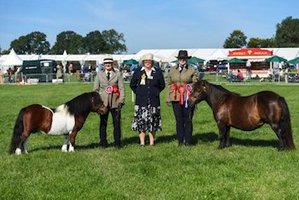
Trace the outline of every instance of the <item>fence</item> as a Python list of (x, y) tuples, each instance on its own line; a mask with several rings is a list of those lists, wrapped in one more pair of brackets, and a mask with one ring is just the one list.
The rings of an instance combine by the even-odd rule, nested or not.
[[(27, 75), (21, 74), (16, 74), (9, 76), (6, 74), (3, 75), (3, 79), (5, 84), (9, 84), (9, 83), (13, 84), (20, 83), (26, 84), (55, 83), (73, 83), (94, 82), (95, 77), (97, 72), (90, 72), (88, 73), (79, 73), (65, 74), (61, 77), (56, 77), (56, 74), (25, 74)], [(250, 78), (245, 76), (244, 80), (239, 82), (249, 83), (260, 82), (266, 82), (273, 83), (277, 82), (294, 83), (299, 83), (299, 74), (294, 72), (286, 74), (280, 76), (262, 77), (264, 78), (254, 77)], [(211, 82), (221, 83), (230, 82), (237, 82), (237, 80), (230, 80), (226, 72), (201, 72), (200, 77)], [(132, 74), (124, 74), (124, 78), (125, 82), (129, 82)], [(163, 74), (166, 78), (167, 73)]]
[(30, 84), (39, 83), (66, 83), (87, 82), (94, 82), (94, 81), (96, 74), (95, 72), (92, 72), (88, 73), (80, 73), (64, 74), (60, 77), (57, 77), (56, 74), (50, 74), (52, 73), (46, 74), (22, 74), (22, 73), (9, 76), (5, 73), (3, 76), (4, 83), (26, 83)]

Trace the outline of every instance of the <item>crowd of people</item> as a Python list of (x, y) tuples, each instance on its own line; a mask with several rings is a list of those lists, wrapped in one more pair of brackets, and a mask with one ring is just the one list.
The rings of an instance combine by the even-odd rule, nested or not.
[[(132, 130), (138, 132), (139, 142), (141, 147), (145, 147), (147, 143), (146, 140), (148, 134), (149, 146), (154, 146), (156, 133), (162, 130), (162, 123), (160, 101), (161, 103), (160, 94), (166, 87), (166, 101), (168, 105), (172, 107), (176, 123), (176, 133), (179, 146), (185, 145), (188, 146), (192, 145), (192, 139), (193, 125), (192, 121), (194, 108), (189, 107), (187, 103), (193, 83), (199, 79), (198, 71), (194, 68), (189, 66), (187, 62), (190, 57), (186, 50), (180, 50), (178, 54), (178, 64), (170, 69), (167, 78), (167, 86), (162, 71), (162, 70), (154, 65), (153, 54), (149, 53), (142, 56), (140, 60), (140, 64), (138, 68), (134, 70), (133, 76), (130, 81), (130, 87), (135, 95), (135, 101), (134, 112), (131, 127)], [(104, 66), (103, 70), (97, 73), (94, 84), (93, 90), (98, 92), (108, 108), (108, 112), (104, 115), (100, 115), (99, 138), (99, 146), (103, 148), (108, 147), (107, 134), (108, 115), (111, 113), (113, 124), (113, 131), (114, 141), (113, 145), (117, 148), (122, 148), (121, 137), (121, 110), (124, 105), (125, 99), (125, 94), (124, 79), (120, 71), (113, 67), (113, 57), (108, 57), (104, 59)]]
[[(15, 73), (14, 72), (10, 67), (6, 70), (6, 74), (8, 78), (8, 82), (11, 82), (9, 83), (13, 82), (13, 76), (11, 76)], [(4, 82), (4, 74), (1, 68), (0, 69), (0, 84), (3, 84)]]

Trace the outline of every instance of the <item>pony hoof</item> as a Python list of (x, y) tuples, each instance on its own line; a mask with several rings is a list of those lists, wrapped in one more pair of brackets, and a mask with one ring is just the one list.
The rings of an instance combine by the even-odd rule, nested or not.
[(283, 147), (278, 147), (278, 151), (285, 151), (287, 149)]
[(74, 148), (73, 147), (69, 147), (69, 151), (67, 152), (75, 152)]
[(67, 145), (63, 145), (61, 149), (62, 152), (68, 152), (67, 149)]
[(17, 148), (15, 151), (16, 156), (17, 155), (21, 155), (22, 154), (21, 149)]
[(221, 150), (225, 148), (225, 146), (218, 146), (218, 149), (222, 149)]

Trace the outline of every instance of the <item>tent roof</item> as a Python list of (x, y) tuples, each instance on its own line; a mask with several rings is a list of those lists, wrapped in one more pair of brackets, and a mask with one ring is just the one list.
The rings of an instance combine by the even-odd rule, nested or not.
[(15, 53), (14, 49), (11, 49), (10, 53), (5, 58), (4, 57), (2, 62), (1, 65), (4, 66), (19, 66), (23, 64), (23, 60)]
[[(101, 62), (105, 54), (76, 54), (78, 55), (64, 53), (59, 55), (21, 55), (17, 56), (13, 50), (9, 55), (2, 55), (0, 58), (0, 65), (2, 66), (1, 62), (10, 60), (10, 65), (21, 65), (22, 60), (52, 59), (58, 61), (94, 61)], [(176, 57), (180, 49), (144, 49), (134, 54), (113, 54), (113, 59), (120, 63), (126, 60), (133, 59), (140, 60), (141, 56), (147, 53), (152, 53), (154, 56), (154, 60), (159, 61), (166, 62), (170, 62), (177, 59)], [(194, 49), (182, 48), (188, 51), (189, 56), (193, 56), (205, 59), (206, 62), (210, 60), (228, 60), (228, 52), (231, 50), (237, 50), (235, 49), (211, 48), (204, 48)], [(273, 51), (273, 55), (277, 55), (283, 57), (288, 60), (292, 59), (299, 56), (299, 48), (264, 48)], [(242, 57), (244, 56), (238, 58), (247, 59), (253, 62), (254, 61), (264, 61), (264, 59), (271, 56), (250, 56)], [(16, 61), (18, 62), (12, 62), (12, 58)]]
[(210, 55), (209, 55), (207, 60), (227, 60), (228, 58), (228, 52), (227, 52), (222, 49), (217, 49)]
[[(299, 49), (297, 48), (275, 48), (271, 49), (272, 51), (273, 49), (273, 55), (277, 55), (284, 58), (288, 60), (292, 59), (298, 56), (299, 52)], [(269, 49), (270, 51), (270, 47)]]

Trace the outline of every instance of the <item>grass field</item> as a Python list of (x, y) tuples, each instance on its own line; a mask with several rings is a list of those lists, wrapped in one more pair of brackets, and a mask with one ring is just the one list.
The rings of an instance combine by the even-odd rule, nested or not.
[[(235, 129), (231, 129), (232, 147), (222, 150), (218, 150), (218, 132), (210, 109), (205, 102), (198, 104), (194, 118), (194, 129), (193, 138), (196, 145), (192, 147), (178, 147), (175, 135), (175, 124), (172, 109), (164, 104), (165, 94), (162, 94), (162, 115), (163, 131), (157, 133), (156, 147), (139, 148), (137, 133), (130, 130), (133, 113), (133, 106), (130, 88), (126, 88), (126, 103), (122, 112), (123, 148), (119, 150), (112, 147), (105, 149), (98, 149), (98, 136), (99, 118), (95, 113), (90, 114), (85, 125), (78, 135), (76, 153), (62, 153), (60, 149), (64, 138), (58, 136), (49, 136), (42, 134), (33, 134), (29, 139), (29, 154), (20, 156), (12, 156), (7, 153), (16, 116), (22, 107), (33, 103), (40, 103), (51, 107), (55, 107), (82, 93), (92, 89), (92, 84), (66, 84), (54, 85), (36, 85), (26, 86), (8, 85), (0, 86), (0, 180), (0, 199), (107, 199), (227, 199), (299, 199), (299, 151), (281, 152), (277, 151), (277, 139), (273, 131), (266, 125), (252, 132), (244, 132)], [(234, 84), (222, 86), (230, 90), (246, 95), (263, 90), (273, 90), (286, 98), (291, 114), (293, 132), (295, 143), (299, 149), (298, 125), (299, 113), (299, 85), (265, 85)], [(113, 143), (111, 117), (110, 115), (109, 119), (108, 142)]]

